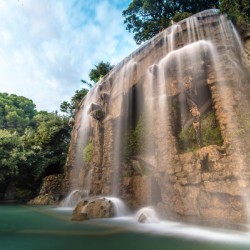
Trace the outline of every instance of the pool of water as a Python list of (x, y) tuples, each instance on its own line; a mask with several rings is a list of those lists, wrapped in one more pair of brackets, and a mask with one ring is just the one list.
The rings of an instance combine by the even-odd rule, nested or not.
[(58, 250), (73, 249), (98, 250), (102, 249), (113, 250), (131, 250), (135, 249), (152, 250), (164, 249), (187, 250), (215, 250), (242, 250), (250, 250), (250, 233), (245, 233), (217, 231), (185, 225), (178, 223), (168, 222), (164, 222), (147, 225), (137, 223), (131, 218), (102, 219), (82, 222), (72, 222), (70, 219), (72, 211), (68, 209), (61, 209), (44, 206), (0, 205), (0, 250), (45, 250), (49, 249)]

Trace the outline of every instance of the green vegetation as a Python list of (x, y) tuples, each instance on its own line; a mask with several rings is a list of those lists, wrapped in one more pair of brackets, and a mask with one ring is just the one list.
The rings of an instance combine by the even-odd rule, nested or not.
[(138, 154), (143, 152), (145, 143), (145, 138), (144, 136), (146, 132), (145, 124), (145, 120), (143, 116), (141, 115), (139, 118), (137, 123), (134, 129), (133, 129), (125, 136), (124, 155), (125, 160), (128, 162), (134, 157), (132, 156), (138, 155)]
[(108, 62), (104, 62), (103, 61), (99, 62), (96, 66), (95, 64), (95, 68), (91, 70), (89, 74), (90, 80), (91, 80), (95, 83), (97, 83), (100, 79), (101, 78), (105, 76), (114, 66), (113, 66)]
[(185, 19), (186, 18), (190, 17), (192, 14), (188, 12), (184, 12), (180, 13), (181, 12), (176, 12), (172, 19), (173, 21), (177, 23), (178, 22)]
[(39, 188), (42, 178), (48, 175), (62, 172), (66, 157), (68, 145), (70, 137), (70, 129), (67, 124), (67, 119), (56, 114), (43, 111), (37, 112), (32, 101), (22, 96), (10, 95), (4, 93), (0, 93), (0, 108), (1, 112), (0, 121), (1, 125), (0, 134), (0, 198), (9, 186), (13, 186), (16, 191), (16, 197), (34, 196)]
[(133, 0), (129, 5), (127, 9), (123, 11), (123, 15), (125, 19), (126, 29), (130, 32), (134, 33), (134, 39), (138, 45), (144, 41), (148, 40), (164, 29), (171, 25), (171, 20), (179, 21), (183, 18), (186, 18), (188, 15), (197, 13), (204, 10), (216, 7), (217, 9), (219, 6), (219, 1), (217, 0), (208, 1), (200, 0), (193, 1), (181, 0), (176, 1), (160, 0)]
[(85, 87), (80, 90), (77, 90), (72, 98), (70, 102), (66, 101), (62, 102), (60, 106), (60, 111), (66, 115), (68, 117), (74, 117), (77, 110), (82, 99), (86, 96), (89, 91), (89, 88), (92, 88), (96, 82), (97, 83), (99, 79), (106, 75), (114, 66), (112, 66), (109, 62), (105, 62), (101, 61), (92, 69), (91, 70), (89, 74), (90, 80), (94, 83), (88, 82), (85, 80), (81, 80)]
[(83, 89), (75, 91), (75, 93), (73, 97), (72, 97), (70, 102), (65, 101), (61, 103), (60, 107), (60, 111), (68, 116), (73, 118), (75, 115), (75, 113), (78, 108), (80, 103), (84, 97), (88, 92), (89, 90), (85, 88), (83, 88)]
[[(201, 117), (201, 138), (202, 146), (215, 145), (221, 145), (223, 141), (221, 136), (220, 129), (217, 123), (214, 111), (211, 111)], [(191, 152), (196, 150), (199, 148), (196, 141), (196, 134), (194, 129), (192, 125), (188, 128), (184, 129), (182, 129), (178, 136), (179, 138), (179, 144), (182, 151), (191, 151)]]
[(15, 131), (22, 134), (27, 126), (32, 126), (32, 120), (34, 116), (35, 116), (37, 112), (35, 109), (35, 104), (30, 100), (24, 97), (13, 94), (10, 95), (6, 93), (0, 93), (0, 129), (6, 129), (10, 131)]
[(221, 13), (226, 13), (231, 20), (239, 27), (242, 28), (242, 26), (244, 26), (248, 24), (250, 24), (250, 1), (248, 0), (221, 0), (220, 3), (220, 9)]
[(125, 19), (124, 22), (128, 31), (134, 33), (134, 39), (138, 45), (143, 42), (150, 39), (164, 29), (171, 25), (171, 20), (178, 22), (193, 14), (197, 13), (203, 10), (214, 8), (219, 8), (221, 13), (226, 13), (233, 22), (240, 28), (250, 24), (250, 0), (225, 0), (217, 1), (219, 0), (208, 1), (200, 0), (194, 1), (180, 0), (176, 1), (158, 0), (132, 0), (128, 7), (122, 13)]
[(91, 163), (93, 158), (93, 154), (94, 146), (92, 141), (90, 141), (83, 150), (83, 160), (86, 164), (90, 164)]

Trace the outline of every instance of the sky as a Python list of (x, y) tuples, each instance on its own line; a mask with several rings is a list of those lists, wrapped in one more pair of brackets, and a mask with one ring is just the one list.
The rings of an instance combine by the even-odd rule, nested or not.
[(0, 0), (0, 92), (5, 92), (24, 96), (32, 100), (36, 104), (37, 110), (55, 111), (60, 109), (60, 105), (64, 100), (69, 101), (76, 91), (84, 87), (81, 81), (82, 79), (89, 81), (88, 75), (91, 69), (101, 61), (108, 62), (115, 65), (137, 48), (137, 46), (133, 39), (133, 34), (129, 33), (126, 29), (122, 15), (122, 10), (126, 9), (131, 1), (129, 0)]

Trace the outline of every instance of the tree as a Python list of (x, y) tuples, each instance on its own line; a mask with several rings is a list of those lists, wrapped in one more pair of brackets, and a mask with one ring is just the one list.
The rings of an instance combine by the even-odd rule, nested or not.
[(18, 96), (14, 94), (0, 93), (0, 129), (5, 129), (9, 130), (16, 131), (19, 133), (23, 133), (23, 132), (27, 126), (32, 126), (32, 119), (36, 114), (37, 112), (35, 108), (36, 107), (32, 100), (30, 100), (22, 96)]
[(126, 29), (135, 34), (134, 39), (138, 45), (151, 38), (164, 29), (171, 25), (171, 20), (176, 18), (176, 14), (180, 19), (180, 13), (183, 13), (182, 18), (189, 16), (190, 14), (194, 14), (203, 10), (220, 6), (218, 0), (212, 0), (210, 1), (204, 0), (154, 0), (133, 0), (129, 5), (127, 9), (122, 12), (122, 13), (125, 18)]
[(20, 156), (19, 151), (19, 138), (17, 134), (16, 133), (12, 133), (6, 130), (0, 130), (0, 186), (6, 183), (7, 179), (17, 175), (18, 173), (18, 161)]
[(16, 198), (30, 198), (35, 195), (39, 189), (42, 178), (47, 175), (61, 173), (66, 159), (68, 146), (70, 138), (70, 128), (68, 125), (68, 119), (55, 113), (51, 113), (44, 111), (37, 112), (32, 101), (24, 97), (14, 95), (10, 95), (6, 93), (0, 93), (0, 181), (0, 199), (8, 186), (15, 187), (16, 193)]
[(95, 83), (97, 83), (100, 79), (101, 78), (107, 74), (114, 66), (113, 66), (108, 62), (104, 62), (103, 61), (99, 62), (96, 66), (95, 64), (95, 68), (91, 70), (89, 74), (90, 80), (91, 80)]
[(80, 90), (76, 90), (74, 96), (72, 97), (70, 102), (65, 101), (61, 103), (60, 107), (60, 111), (64, 113), (69, 117), (74, 117), (76, 111), (81, 101), (88, 92), (89, 90), (85, 88), (84, 88)]
[(76, 111), (81, 101), (89, 91), (89, 88), (92, 88), (100, 79), (101, 78), (107, 74), (114, 66), (109, 63), (110, 62), (105, 62), (101, 61), (92, 69), (91, 70), (89, 74), (90, 80), (94, 82), (92, 83), (82, 79), (81, 81), (87, 88), (85, 87), (80, 90), (76, 90), (74, 96), (72, 97), (70, 102), (66, 101), (62, 102), (60, 106), (60, 111), (67, 115), (69, 117), (74, 117)]
[(36, 148), (41, 148), (39, 153), (40, 157), (36, 164), (37, 168), (36, 167), (37, 178), (50, 174), (61, 172), (65, 162), (67, 153), (67, 150), (70, 138), (70, 127), (68, 126), (68, 122), (66, 118), (59, 116), (55, 114), (44, 111), (40, 111), (34, 118), (36, 126), (32, 136), (30, 136), (29, 141)]
[(226, 13), (231, 20), (240, 28), (244, 28), (247, 24), (250, 24), (250, 1), (248, 0), (221, 0), (220, 3), (220, 12), (222, 13)]

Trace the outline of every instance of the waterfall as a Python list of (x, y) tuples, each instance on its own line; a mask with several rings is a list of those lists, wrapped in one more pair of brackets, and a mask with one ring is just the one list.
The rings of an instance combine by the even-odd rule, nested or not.
[(136, 214), (136, 220), (142, 223), (158, 223), (159, 221), (159, 219), (156, 212), (153, 207), (143, 207), (145, 208), (141, 208)]
[(68, 196), (61, 202), (61, 206), (66, 207), (75, 207), (79, 201), (80, 201), (85, 198), (87, 198), (89, 194), (88, 190), (72, 190), (74, 191), (70, 192)]
[[(95, 87), (84, 99), (77, 114), (68, 160), (71, 167), (67, 169), (73, 190), (86, 190), (92, 196), (113, 196), (121, 198), (130, 208), (137, 208), (153, 206), (163, 217), (195, 223), (202, 220), (211, 223), (244, 223), (250, 213), (249, 189), (250, 185), (248, 164), (250, 147), (249, 104), (249, 71), (246, 67), (246, 59), (240, 38), (232, 24), (225, 16), (219, 15), (217, 10), (208, 10), (188, 18), (166, 29), (144, 44), (120, 63), (106, 76)], [(153, 215), (153, 210), (147, 209), (146, 213)], [(83, 158), (88, 151), (88, 160)]]
[(128, 208), (122, 200), (116, 197), (105, 197), (113, 203), (115, 212), (115, 216), (119, 217), (126, 216), (129, 214), (129, 210)]

